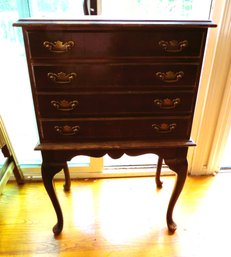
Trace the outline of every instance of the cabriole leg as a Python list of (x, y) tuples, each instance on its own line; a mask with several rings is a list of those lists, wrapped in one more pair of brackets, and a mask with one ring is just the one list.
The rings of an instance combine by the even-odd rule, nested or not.
[(155, 177), (156, 184), (158, 188), (162, 188), (162, 185), (163, 183), (160, 179), (161, 170), (163, 161), (163, 158), (161, 157), (159, 157), (158, 160), (156, 174), (156, 179)]
[(170, 159), (165, 159), (165, 162), (169, 167), (171, 169), (175, 172), (177, 173), (177, 177), (170, 201), (168, 207), (167, 214), (167, 218), (166, 216), (168, 228), (170, 233), (174, 233), (177, 228), (177, 226), (172, 217), (174, 207), (181, 192), (183, 188), (187, 175), (187, 171), (188, 167), (187, 160), (186, 158), (182, 159), (174, 159), (168, 160)]
[(70, 175), (69, 169), (67, 163), (64, 165), (63, 171), (64, 169), (65, 181), (65, 182), (63, 186), (64, 187), (64, 191), (70, 191), (71, 184)]
[(50, 165), (45, 163), (43, 163), (42, 166), (42, 176), (44, 185), (47, 192), (49, 196), (55, 210), (57, 217), (57, 223), (53, 228), (53, 233), (56, 235), (60, 234), (63, 228), (63, 217), (61, 208), (57, 197), (55, 191), (53, 183), (53, 179), (55, 175), (56, 174), (60, 171), (62, 170), (63, 166)]

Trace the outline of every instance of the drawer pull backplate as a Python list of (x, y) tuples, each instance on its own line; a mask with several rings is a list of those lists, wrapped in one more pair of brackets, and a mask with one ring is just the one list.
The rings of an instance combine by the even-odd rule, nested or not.
[(161, 109), (173, 109), (177, 107), (181, 102), (181, 99), (179, 98), (172, 99), (166, 98), (164, 99), (156, 99), (154, 100), (154, 104), (160, 108)]
[(156, 72), (156, 77), (162, 81), (166, 82), (167, 83), (173, 83), (177, 82), (183, 78), (184, 74), (184, 72), (182, 71), (176, 72), (170, 71), (166, 71), (168, 72)]
[(53, 53), (65, 53), (69, 51), (73, 48), (75, 44), (74, 41), (63, 42), (58, 40), (58, 41), (53, 42), (45, 41), (43, 42), (43, 46), (49, 51)]
[(169, 133), (173, 132), (176, 128), (176, 124), (174, 123), (170, 124), (164, 123), (160, 124), (153, 124), (152, 127), (153, 128), (155, 132), (160, 133)]
[(78, 105), (78, 101), (76, 100), (71, 101), (63, 100), (58, 101), (52, 100), (51, 103), (52, 106), (56, 109), (60, 111), (72, 111), (76, 109)]
[(182, 50), (188, 47), (188, 41), (186, 40), (181, 41), (173, 40), (168, 41), (162, 40), (160, 42), (159, 40), (159, 45), (165, 52), (176, 53), (184, 51)]
[(80, 129), (80, 127), (78, 126), (73, 126), (66, 125), (62, 126), (55, 126), (54, 128), (56, 132), (63, 136), (72, 136), (78, 134), (78, 133)]
[(64, 84), (70, 83), (76, 78), (77, 74), (73, 72), (74, 73), (71, 73), (67, 74), (63, 72), (55, 73), (49, 72), (47, 75), (49, 79), (55, 83)]

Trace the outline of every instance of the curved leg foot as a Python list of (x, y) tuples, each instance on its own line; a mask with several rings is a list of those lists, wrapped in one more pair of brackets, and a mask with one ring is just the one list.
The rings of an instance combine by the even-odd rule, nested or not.
[(54, 226), (53, 231), (55, 235), (56, 235), (60, 234), (63, 228), (63, 217), (61, 208), (54, 189), (53, 180), (54, 175), (60, 171), (63, 167), (46, 164), (43, 163), (42, 166), (42, 176), (44, 185), (47, 192), (49, 196), (55, 210), (57, 218), (57, 224)]
[(163, 183), (160, 179), (161, 170), (163, 161), (163, 158), (161, 157), (159, 157), (158, 160), (156, 173), (156, 177), (155, 178), (156, 184), (158, 188), (162, 188), (162, 185)]
[(177, 227), (176, 223), (172, 220), (171, 221), (167, 221), (167, 224), (169, 232), (170, 233), (172, 234), (176, 231)]
[(165, 158), (165, 162), (169, 167), (171, 169), (177, 173), (177, 177), (176, 181), (168, 207), (166, 219), (167, 219), (167, 223), (168, 227), (170, 233), (174, 233), (177, 228), (177, 226), (172, 217), (174, 207), (181, 192), (183, 188), (187, 175), (187, 169), (188, 167), (187, 160), (185, 157), (184, 159), (180, 159), (166, 160)]
[(64, 171), (65, 178), (65, 182), (63, 186), (64, 187), (64, 191), (70, 191), (71, 184), (70, 175), (69, 169), (67, 163), (66, 163), (63, 169)]
[(59, 235), (62, 231), (63, 227), (63, 223), (60, 227), (60, 223), (57, 223), (53, 228), (52, 230), (55, 236)]

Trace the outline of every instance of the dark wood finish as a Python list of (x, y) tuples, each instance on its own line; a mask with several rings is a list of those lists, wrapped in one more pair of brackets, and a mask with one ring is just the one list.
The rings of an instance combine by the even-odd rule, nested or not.
[[(203, 38), (203, 31), (199, 29), (180, 29), (170, 30), (166, 28), (166, 30), (156, 30), (155, 36), (152, 31), (112, 31), (100, 32), (96, 31), (92, 32), (78, 32), (68, 31), (64, 33), (63, 32), (55, 31), (48, 34), (46, 31), (38, 32), (30, 32), (28, 35), (31, 46), (31, 55), (35, 58), (47, 57), (50, 58), (57, 58), (57, 56), (51, 52), (48, 52), (43, 46), (44, 38), (47, 41), (52, 42), (57, 41), (58, 38), (66, 42), (72, 41), (76, 44), (70, 52), (65, 52), (61, 58), (64, 58), (68, 56), (71, 58), (82, 57), (94, 58), (103, 57), (135, 57), (150, 57), (157, 56), (161, 57), (166, 56), (190, 56), (199, 57), (202, 53), (201, 45)], [(181, 42), (186, 39), (191, 42), (185, 49), (184, 51), (165, 51), (164, 44), (160, 47), (159, 42), (161, 41), (170, 42), (173, 38), (178, 41)], [(90, 43), (94, 41), (94, 48)], [(114, 42), (112, 47), (110, 42)]]
[(158, 114), (168, 114), (170, 110), (176, 115), (181, 113), (190, 114), (193, 110), (194, 104), (193, 97), (194, 95), (192, 91), (188, 91), (176, 92), (172, 91), (166, 92), (162, 91), (158, 92), (141, 92), (136, 92), (95, 92), (66, 94), (64, 93), (55, 94), (51, 93), (45, 93), (38, 94), (38, 102), (41, 114), (45, 118), (65, 118), (70, 116), (75, 117), (84, 117), (82, 116), (90, 117), (94, 115), (102, 117), (106, 115), (113, 116), (127, 116), (132, 114), (136, 116)]
[[(53, 64), (49, 66), (33, 66), (35, 81), (36, 79), (38, 91), (61, 91), (70, 90), (74, 92), (86, 92), (99, 90), (104, 91), (106, 86), (108, 92), (109, 91), (118, 90), (127, 92), (127, 90), (138, 90), (142, 91), (161, 90), (165, 90), (170, 91), (174, 89), (192, 90), (196, 87), (200, 68), (199, 63), (176, 63), (172, 62), (156, 64), (148, 63), (144, 64), (136, 63), (117, 64), (113, 59), (112, 63), (93, 63), (83, 64), (75, 63), (76, 67), (72, 64), (65, 67), (63, 65)], [(179, 73), (183, 73), (182, 77), (177, 80), (177, 76)], [(62, 75), (67, 78), (62, 82)], [(70, 78), (72, 74), (76, 75), (71, 79)], [(121, 62), (125, 60), (117, 60)], [(57, 79), (53, 79), (54, 76)]]
[(65, 178), (65, 182), (63, 186), (64, 187), (64, 191), (70, 191), (71, 183), (70, 174), (69, 169), (67, 163), (65, 164), (63, 169)]
[(159, 188), (163, 188), (162, 187), (163, 182), (160, 180), (161, 171), (163, 160), (163, 158), (161, 157), (158, 158), (156, 173), (156, 177), (155, 178), (157, 187)]
[[(133, 140), (136, 139), (187, 139), (189, 135), (190, 120), (189, 116), (175, 117), (171, 117), (139, 117), (107, 118), (84, 118), (71, 120), (67, 119), (59, 119), (42, 121), (43, 133), (43, 137), (40, 139), (44, 142), (48, 141), (57, 142), (68, 142), (89, 140), (110, 140), (112, 137), (114, 140), (127, 139)], [(140, 126), (141, 123), (143, 127)]]
[(63, 218), (61, 208), (52, 183), (54, 175), (63, 169), (68, 177), (66, 162), (77, 155), (86, 155), (94, 157), (101, 157), (107, 153), (113, 158), (120, 158), (124, 153), (134, 156), (147, 153), (153, 153), (160, 156), (156, 183), (159, 188), (161, 184), (159, 177), (163, 160), (177, 175), (176, 184), (170, 200), (167, 212), (167, 224), (170, 232), (174, 232), (177, 227), (172, 217), (175, 204), (183, 188), (187, 173), (187, 151), (189, 146), (195, 145), (190, 139), (191, 128), (206, 39), (207, 28), (216, 26), (210, 22), (124, 21), (90, 20), (37, 20), (23, 19), (14, 25), (23, 27), (23, 32), (40, 139), (39, 143), (36, 149), (41, 151), (43, 159), (42, 170), (43, 182), (54, 207), (57, 217), (57, 223), (52, 230), (56, 236), (63, 230)]

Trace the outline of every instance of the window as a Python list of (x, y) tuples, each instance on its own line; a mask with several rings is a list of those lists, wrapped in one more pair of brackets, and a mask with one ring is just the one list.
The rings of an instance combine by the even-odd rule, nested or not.
[(150, 19), (159, 20), (157, 19), (168, 20), (172, 19), (174, 20), (183, 19), (200, 20), (209, 19), (212, 0), (160, 0), (156, 1), (150, 0), (110, 0), (100, 0), (100, 12), (102, 16), (106, 16), (110, 18), (123, 18), (127, 19), (132, 18)]
[(83, 15), (83, 0), (29, 0), (29, 4), (30, 16), (33, 17), (37, 17), (41, 18), (44, 17), (52, 17), (56, 18), (62, 16), (62, 17), (66, 16), (66, 18), (71, 17), (77, 17), (81, 15)]
[(26, 61), (21, 31), (12, 27), (12, 23), (18, 19), (22, 9), (18, 8), (16, 0), (7, 0), (9, 1), (0, 2), (0, 47), (1, 55), (0, 66), (2, 77), (1, 86), (1, 94), (0, 111), (17, 156), (21, 163), (27, 163), (33, 160), (33, 163), (39, 163), (41, 158), (39, 152), (32, 151), (38, 140), (31, 95)]
[[(39, 151), (34, 151), (33, 149), (39, 140), (34, 112), (32, 97), (29, 83), (28, 71), (26, 61), (22, 34), (20, 29), (12, 27), (13, 22), (17, 21), (18, 18), (33, 16), (44, 16), (53, 14), (57, 15), (74, 12), (77, 15), (82, 12), (82, 0), (78, 0), (74, 1), (70, 0), (37, 0), (39, 1), (31, 0), (7, 0), (3, 1), (0, 1), (0, 51), (1, 57), (0, 61), (1, 79), (0, 89), (1, 93), (0, 109), (0, 113), (3, 119), (20, 165), (26, 165), (31, 164), (36, 165), (41, 163), (41, 155)], [(76, 162), (81, 163), (81, 165), (89, 165), (89, 157), (79, 157), (73, 161)]]
[[(21, 164), (41, 164), (41, 153), (33, 150), (38, 140), (38, 137), (29, 83), (28, 73), (25, 58), (22, 35), (20, 29), (12, 28), (12, 23), (19, 18), (31, 16), (40, 18), (45, 17), (56, 17), (77, 18), (83, 15), (83, 0), (6, 0), (0, 2), (0, 47), (1, 57), (0, 62), (1, 76), (2, 80), (0, 86), (1, 93), (0, 112), (3, 118), (13, 145), (17, 156)], [(166, 16), (160, 15), (164, 10), (169, 12), (167, 19), (190, 19), (201, 20), (209, 18), (212, 0), (149, 0), (96, 0), (102, 17), (113, 18), (132, 18), (137, 17), (148, 19), (166, 19)], [(105, 164), (110, 166), (110, 160), (105, 157)], [(148, 163), (152, 161), (152, 157), (148, 157)], [(89, 161), (84, 159), (84, 163)], [(130, 159), (129, 163), (134, 162)]]

